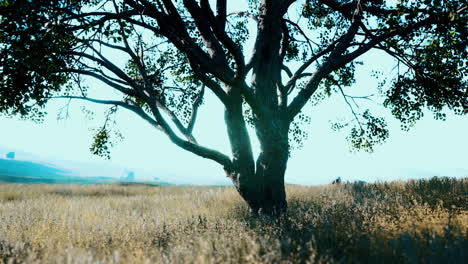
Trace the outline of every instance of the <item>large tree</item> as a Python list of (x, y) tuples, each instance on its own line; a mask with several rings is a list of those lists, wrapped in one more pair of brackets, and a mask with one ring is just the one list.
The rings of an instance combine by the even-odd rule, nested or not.
[[(372, 49), (378, 49), (393, 57), (400, 67), (391, 82), (391, 86), (382, 92), (385, 106), (408, 128), (421, 117), (424, 109), (432, 110), (437, 118), (443, 118), (446, 110), (461, 114), (468, 114), (467, 65), (467, 2), (451, 0), (410, 0), (406, 1), (362, 0), (309, 0), (305, 1), (285, 0), (247, 1), (245, 10), (237, 10), (236, 1), (210, 0), (64, 0), (50, 1), (0, 0), (0, 111), (8, 115), (18, 114), (35, 118), (41, 118), (43, 105), (51, 98), (81, 99), (111, 106), (111, 114), (119, 107), (131, 111), (165, 134), (178, 147), (220, 164), (252, 211), (269, 214), (283, 212), (287, 207), (284, 179), (292, 139), (301, 140), (301, 123), (307, 123), (307, 116), (302, 116), (301, 111), (309, 101), (335, 93), (344, 96), (354, 120), (349, 139), (354, 147), (371, 149), (373, 144), (382, 142), (388, 135), (384, 120), (373, 116), (369, 111), (359, 111), (352, 105), (361, 98), (348, 94), (344, 89), (353, 84), (356, 59)], [(197, 141), (193, 133), (198, 111), (206, 91), (211, 91), (224, 106), (224, 115), (231, 151), (230, 155), (205, 147)], [(121, 100), (88, 97), (83, 81), (87, 78), (101, 82), (121, 93)], [(106, 145), (109, 135), (105, 125), (97, 134), (92, 149), (98, 154), (106, 154)], [(260, 146), (258, 158), (253, 155), (248, 125), (254, 127)], [(255, 41), (252, 49), (245, 51), (249, 40)]]

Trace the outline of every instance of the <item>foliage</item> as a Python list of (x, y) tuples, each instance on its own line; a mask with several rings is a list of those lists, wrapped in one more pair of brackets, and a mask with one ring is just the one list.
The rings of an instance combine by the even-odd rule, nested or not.
[[(238, 72), (246, 63), (249, 51), (244, 49), (247, 40), (255, 36), (249, 20), (259, 24), (268, 5), (249, 0), (247, 9), (226, 15), (224, 24), (219, 24), (223, 14), (210, 11), (222, 12), (222, 1), (212, 7), (205, 0), (200, 3), (190, 0), (153, 5), (145, 1), (97, 1), (81, 0), (48, 2), (19, 0), (0, 0), (0, 70), (3, 76), (0, 82), (0, 113), (43, 118), (41, 110), (47, 100), (57, 94), (86, 96), (79, 83), (83, 76), (99, 80), (123, 93), (123, 98), (130, 98), (150, 116), (155, 109), (151, 104), (156, 100), (160, 102), (158, 109), (180, 119), (181, 124), (187, 126), (196, 110), (193, 105), (202, 84), (213, 91), (221, 101), (219, 86), (240, 86), (232, 78), (248, 81), (247, 72)], [(403, 129), (409, 129), (423, 114), (425, 108), (431, 110), (437, 119), (444, 119), (447, 108), (458, 114), (468, 114), (466, 43), (467, 6), (463, 2), (434, 0), (414, 1), (339, 1), (321, 0), (278, 1), (277, 6), (292, 6), (291, 12), (283, 12), (280, 26), (275, 28), (280, 34), (281, 55), (277, 55), (282, 62), (267, 78), (286, 72), (290, 81), (279, 80), (276, 86), (285, 86), (288, 96), (297, 96), (293, 101), (318, 97), (304, 90), (317, 90), (321, 97), (341, 92), (344, 98), (351, 97), (343, 90), (353, 86), (358, 56), (372, 49), (383, 50), (401, 66), (390, 87), (384, 93), (385, 105), (402, 123)], [(384, 142), (388, 135), (384, 120), (372, 117), (366, 108), (359, 112), (348, 103), (354, 116), (351, 121), (341, 125), (350, 131), (349, 139), (353, 148), (372, 151), (372, 145)], [(301, 109), (293, 109), (293, 103), (288, 107), (289, 115), (290, 142), (293, 148), (300, 146), (307, 137), (304, 116), (297, 118)], [(254, 110), (250, 115), (259, 115), (256, 105), (273, 99), (263, 98), (254, 84), (265, 80), (257, 79), (256, 67), (252, 67), (253, 78), (251, 87), (253, 94), (259, 94), (258, 103), (247, 99), (244, 103)], [(322, 80), (311, 86), (313, 73), (323, 73)], [(118, 52), (126, 61), (123, 65), (112, 60)], [(264, 55), (256, 48), (251, 61)], [(193, 135), (182, 128), (181, 133), (192, 141)], [(297, 69), (302, 64), (312, 72), (302, 76), (305, 71)], [(283, 96), (280, 88), (268, 96)], [(280, 53), (268, 47), (262, 53)], [(245, 88), (241, 93), (245, 100), (249, 95)], [(262, 40), (261, 32), (257, 32), (257, 42)], [(354, 31), (353, 24), (359, 27)]]
[[(63, 3), (47, 3), (39, 4), (35, 1), (0, 1), (1, 10), (0, 17), (0, 70), (2, 78), (0, 82), (0, 112), (24, 115), (37, 115), (40, 108), (45, 103), (52, 92), (60, 90), (67, 81), (67, 75), (62, 70), (70, 60), (69, 56), (64, 55), (63, 51), (72, 48), (72, 35), (56, 23), (63, 17), (58, 8), (69, 8), (76, 11), (77, 6), (73, 4), (67, 5)], [(50, 30), (47, 25), (53, 26), (55, 30)]]
[[(468, 9), (466, 2), (451, 0), (395, 1), (285, 0), (247, 1), (247, 7), (239, 11), (228, 10), (232, 1), (186, 0), (182, 1), (110, 0), (60, 0), (56, 1), (0, 0), (0, 114), (42, 117), (41, 109), (49, 99), (78, 99), (125, 109), (132, 112), (166, 135), (171, 142), (183, 149), (204, 158), (210, 159), (222, 166), (252, 210), (269, 214), (286, 211), (286, 204), (283, 180), (291, 150), (300, 146), (308, 135), (302, 128), (312, 122), (303, 110), (310, 101), (314, 104), (321, 99), (342, 97), (349, 109), (351, 120), (336, 127), (349, 129), (349, 138), (351, 148), (372, 151), (374, 146), (384, 142), (389, 134), (385, 120), (372, 114), (368, 107), (358, 107), (361, 101), (371, 96), (355, 96), (351, 90), (355, 83), (356, 68), (363, 64), (358, 58), (371, 50), (384, 52), (396, 61), (398, 71), (383, 94), (384, 104), (402, 123), (403, 129), (409, 129), (423, 114), (424, 108), (432, 111), (436, 119), (444, 119), (447, 110), (460, 114), (468, 114), (466, 26)], [(202, 145), (194, 135), (198, 110), (203, 101), (205, 87), (223, 106), (231, 153), (226, 154)], [(108, 114), (104, 126), (97, 130), (91, 150), (95, 154), (110, 158), (109, 148), (113, 145)], [(89, 98), (86, 87), (90, 79), (114, 89), (118, 97), (106, 93), (107, 98)], [(260, 144), (259, 157), (254, 157), (246, 120), (252, 124)]]
[(413, 180), (406, 182), (384, 182), (372, 184), (349, 183), (312, 187), (287, 185), (290, 208), (289, 214), (277, 219), (265, 217), (253, 218), (246, 214), (245, 206), (231, 187), (160, 187), (105, 185), (85, 186), (63, 185), (0, 185), (0, 263), (18, 262), (25, 263), (45, 262), (50, 263), (147, 263), (395, 263), (463, 263), (466, 258), (468, 214), (467, 201), (468, 179), (433, 178), (426, 180)]

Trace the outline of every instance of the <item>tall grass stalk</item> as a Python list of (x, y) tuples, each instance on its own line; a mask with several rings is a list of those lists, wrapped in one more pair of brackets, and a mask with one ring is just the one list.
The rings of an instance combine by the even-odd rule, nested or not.
[(67, 185), (0, 185), (0, 263), (252, 263), (466, 263), (468, 256), (468, 179), (434, 178), (429, 180), (368, 184), (342, 184), (310, 187), (302, 186), (287, 186), (289, 201), (289, 213), (279, 218), (252, 217), (234, 189), (230, 187), (168, 187), (100, 185), (89, 186)]

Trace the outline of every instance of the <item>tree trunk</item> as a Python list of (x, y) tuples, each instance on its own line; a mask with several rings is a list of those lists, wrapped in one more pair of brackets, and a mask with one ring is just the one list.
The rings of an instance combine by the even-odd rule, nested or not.
[(275, 145), (275, 151), (265, 151), (260, 154), (257, 160), (255, 173), (246, 175), (239, 172), (234, 172), (230, 174), (230, 176), (234, 183), (238, 191), (242, 197), (247, 203), (254, 214), (276, 215), (283, 213), (287, 210), (286, 192), (285, 191), (284, 179), (288, 157), (288, 152), (287, 148), (279, 150)]
[(288, 136), (288, 127), (285, 122), (275, 119), (269, 118), (261, 122), (256, 122), (256, 131), (261, 144), (261, 151), (256, 162), (255, 170), (246, 170), (242, 166), (227, 175), (232, 179), (240, 194), (247, 203), (254, 214), (273, 215), (278, 215), (287, 211), (287, 205), (284, 178), (287, 165), (289, 148), (287, 134)]
[(256, 167), (256, 177), (263, 181), (261, 193), (261, 204), (258, 208), (254, 208), (260, 213), (269, 215), (276, 214), (280, 214), (286, 211), (287, 207), (286, 194), (285, 190), (284, 179), (288, 157), (287, 149), (284, 150), (271, 152), (262, 152), (257, 160)]

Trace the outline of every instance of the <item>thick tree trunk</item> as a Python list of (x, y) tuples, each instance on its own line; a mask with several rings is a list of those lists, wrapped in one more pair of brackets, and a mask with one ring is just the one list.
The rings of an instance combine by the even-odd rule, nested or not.
[(274, 214), (280, 214), (286, 211), (287, 207), (286, 194), (285, 190), (284, 179), (288, 157), (287, 149), (268, 152), (262, 152), (257, 160), (256, 168), (256, 177), (260, 179), (263, 182), (261, 192), (261, 203), (259, 208), (253, 208), (260, 213), (269, 215)]
[[(281, 75), (282, 61), (281, 54), (282, 27), (282, 18), (289, 5), (286, 1), (281, 0), (261, 1), (260, 14), (257, 26), (258, 33), (253, 51), (252, 82), (251, 88), (253, 92), (253, 97), (256, 103), (253, 107), (255, 128), (261, 147), (261, 151), (253, 169), (246, 169), (242, 164), (250, 164), (250, 160), (246, 155), (237, 162), (236, 158), (235, 139), (231, 139), (231, 147), (234, 155), (234, 170), (228, 173), (240, 194), (248, 204), (254, 214), (276, 215), (285, 212), (287, 208), (284, 180), (289, 148), (288, 137), (289, 120), (286, 118), (284, 109), (278, 104), (278, 90), (282, 88)], [(241, 123), (226, 121), (230, 136), (236, 131), (243, 131), (243, 126), (234, 127), (229, 125)], [(286, 105), (287, 101), (282, 101), (282, 107)], [(232, 121), (236, 119), (231, 116)]]
[(232, 180), (241, 196), (247, 202), (253, 214), (276, 215), (284, 213), (287, 209), (286, 193), (285, 191), (284, 178), (287, 165), (289, 148), (287, 135), (288, 131), (287, 123), (279, 119), (271, 118), (267, 118), (262, 121), (256, 121), (256, 127), (257, 135), (261, 144), (261, 151), (255, 165), (255, 170), (247, 169), (242, 166), (227, 174)]
[(284, 179), (288, 157), (288, 152), (287, 147), (280, 149), (275, 145), (274, 150), (262, 152), (259, 156), (256, 163), (256, 171), (252, 174), (243, 174), (239, 172), (230, 173), (231, 178), (240, 194), (247, 203), (254, 214), (277, 215), (286, 211), (287, 207), (286, 194), (285, 190)]

